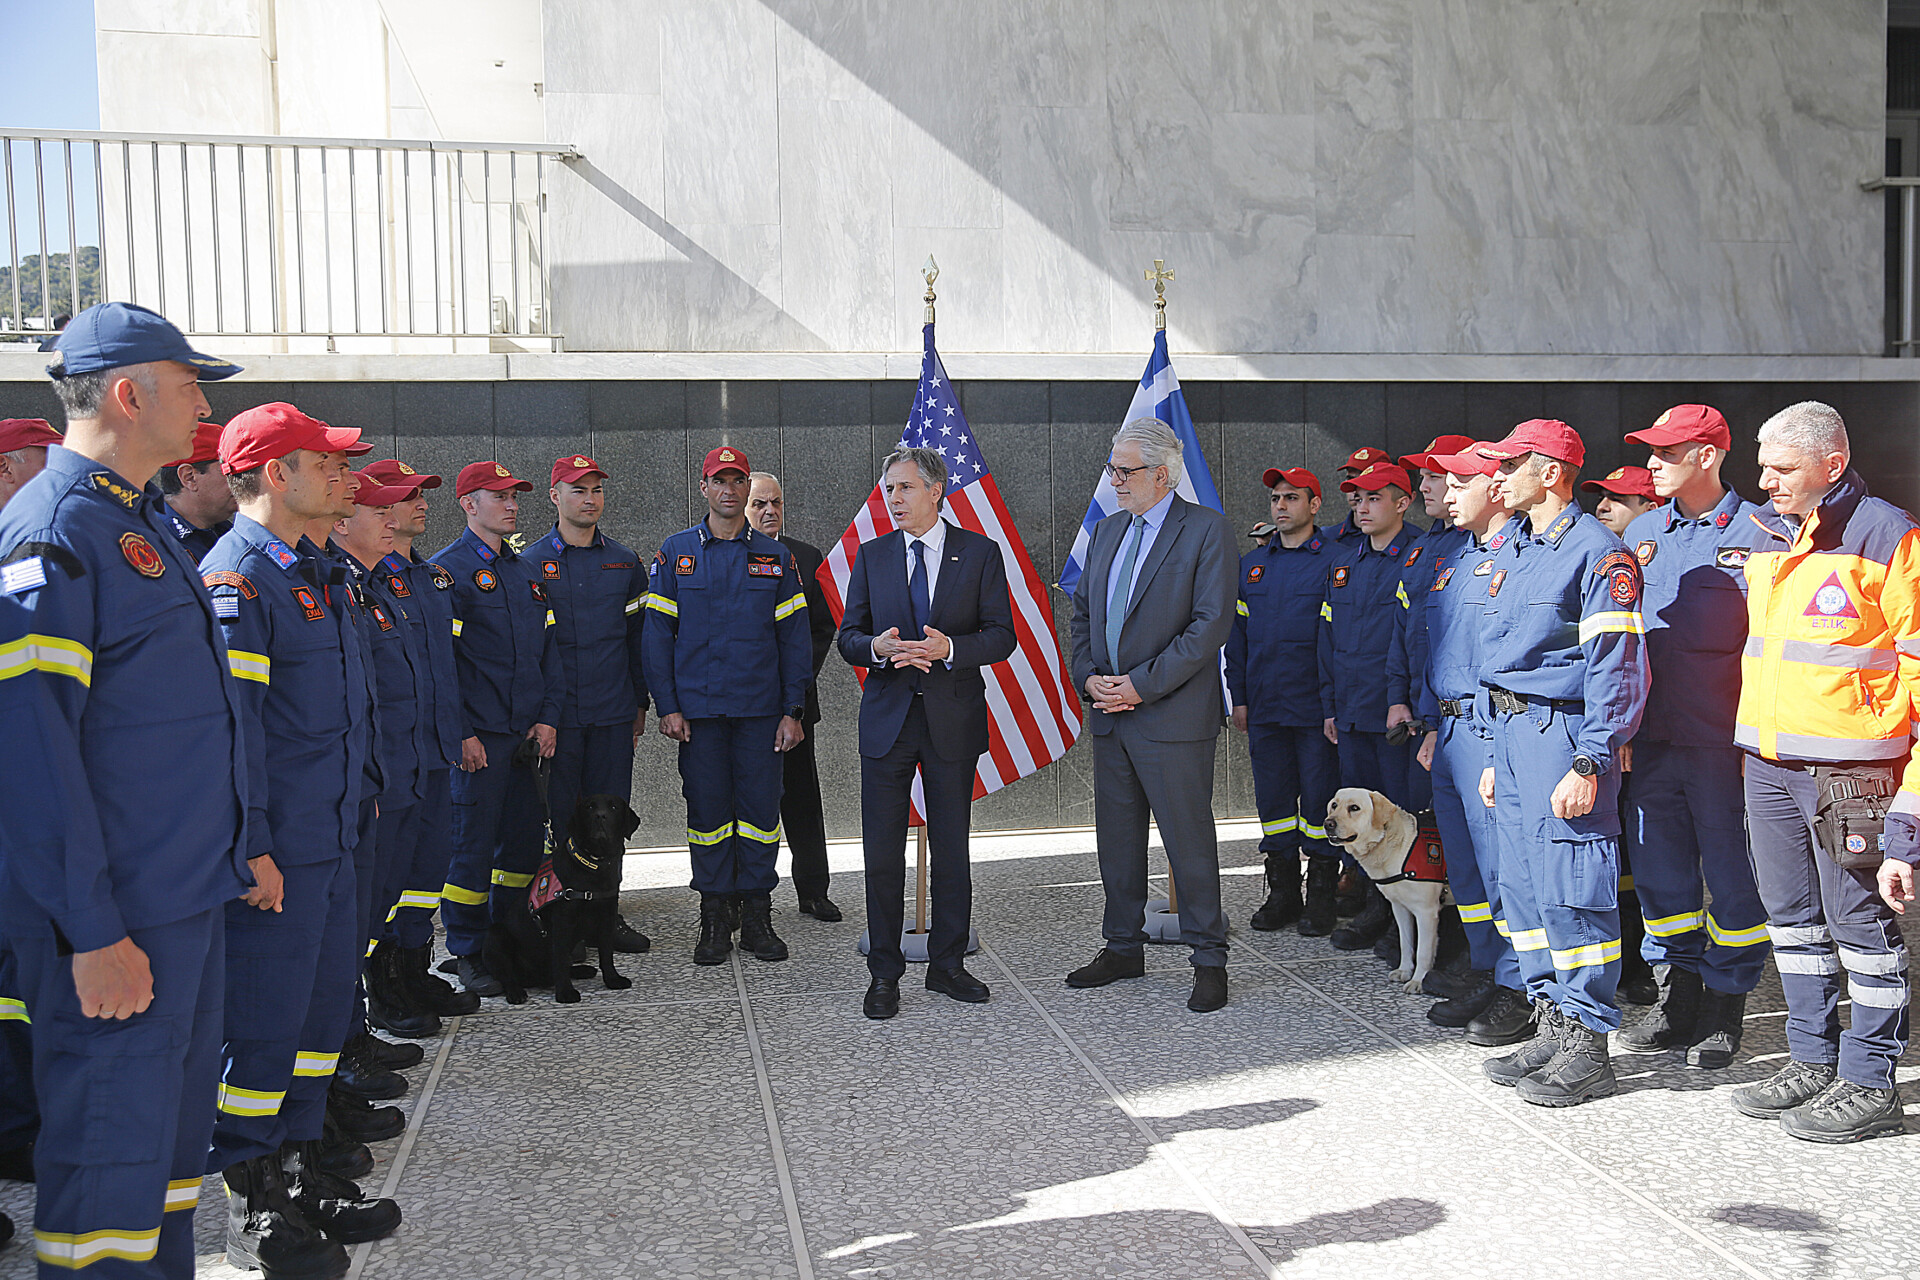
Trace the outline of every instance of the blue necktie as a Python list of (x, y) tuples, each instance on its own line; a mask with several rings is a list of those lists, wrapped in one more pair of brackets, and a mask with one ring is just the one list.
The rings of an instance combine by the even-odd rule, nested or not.
[(930, 594), (924, 556), (926, 548), (924, 543), (916, 539), (912, 544), (914, 563), (910, 577), (910, 593), (915, 625), (920, 634), (913, 639), (924, 639), (926, 627), (930, 619)]
[(1144, 516), (1133, 517), (1127, 549), (1109, 599), (1105, 630), (1107, 651), (1113, 674), (1120, 673), (1118, 648), (1129, 601), (1138, 554), (1146, 523)]

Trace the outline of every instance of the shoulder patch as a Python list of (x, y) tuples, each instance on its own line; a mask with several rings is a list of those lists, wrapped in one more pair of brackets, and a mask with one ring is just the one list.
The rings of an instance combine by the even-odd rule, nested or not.
[(1622, 607), (1632, 607), (1639, 600), (1642, 584), (1639, 562), (1632, 553), (1621, 550), (1607, 553), (1596, 565), (1594, 573), (1606, 580), (1609, 595), (1613, 602)]
[(95, 490), (115, 499), (128, 509), (134, 508), (138, 503), (141, 496), (139, 492), (116, 480), (108, 472), (100, 471), (90, 474), (89, 481)]
[(27, 558), (16, 560), (0, 567), (0, 592), (17, 593), (36, 589), (46, 584), (45, 560), (39, 556), (32, 556)]
[(85, 567), (78, 557), (66, 548), (55, 544), (39, 542), (25, 542), (16, 547), (0, 564), (10, 565), (30, 558), (38, 558), (63, 570), (70, 578), (77, 579), (85, 576)]
[(450, 573), (436, 563), (430, 562), (431, 574), (436, 589), (444, 591), (453, 588), (453, 579)]
[(223, 570), (202, 574), (203, 582), (208, 589), (218, 586), (228, 586), (234, 588), (248, 600), (257, 599), (257, 590), (247, 577), (235, 571)]
[(1650, 564), (1657, 552), (1658, 546), (1657, 542), (1653, 540), (1643, 540), (1638, 543), (1634, 551), (1637, 561), (1643, 566)]
[(121, 535), (119, 542), (123, 555), (134, 569), (144, 577), (159, 578), (165, 573), (166, 565), (151, 543), (138, 533), (129, 532)]

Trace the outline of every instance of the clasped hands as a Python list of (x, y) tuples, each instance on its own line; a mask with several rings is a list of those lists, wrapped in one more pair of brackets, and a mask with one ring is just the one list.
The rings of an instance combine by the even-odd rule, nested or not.
[(933, 627), (924, 627), (925, 639), (918, 641), (900, 639), (898, 627), (891, 628), (873, 639), (873, 654), (890, 666), (897, 667), (913, 666), (924, 672), (930, 671), (933, 663), (950, 660), (953, 652), (952, 640)]
[(1096, 709), (1111, 714), (1128, 711), (1140, 705), (1144, 700), (1137, 691), (1128, 675), (1111, 676), (1093, 675), (1086, 680), (1085, 688)]

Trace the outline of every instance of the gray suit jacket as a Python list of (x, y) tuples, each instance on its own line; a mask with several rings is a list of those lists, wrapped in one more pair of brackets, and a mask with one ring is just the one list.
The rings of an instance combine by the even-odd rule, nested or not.
[[(1106, 650), (1107, 584), (1131, 516), (1123, 511), (1101, 520), (1094, 529), (1085, 570), (1074, 592), (1071, 628), (1071, 666), (1074, 688), (1084, 699), (1086, 680), (1094, 674), (1128, 674), (1144, 702), (1126, 713), (1149, 740), (1198, 741), (1217, 737), (1225, 718), (1219, 655), (1231, 632), (1237, 597), (1237, 545), (1225, 516), (1176, 496), (1164, 523), (1136, 577), (1120, 639), (1118, 662)], [(1090, 729), (1096, 736), (1112, 732), (1112, 715), (1090, 708)]]

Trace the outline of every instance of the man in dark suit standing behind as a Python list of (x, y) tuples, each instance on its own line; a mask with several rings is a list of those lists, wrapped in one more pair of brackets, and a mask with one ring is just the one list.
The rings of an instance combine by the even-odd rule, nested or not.
[(930, 850), (931, 926), (926, 988), (972, 1004), (988, 1000), (989, 989), (963, 967), (971, 915), (970, 810), (978, 757), (987, 749), (990, 734), (982, 668), (1008, 658), (1015, 646), (1010, 595), (1000, 549), (992, 539), (947, 523), (939, 517), (948, 471), (938, 451), (907, 447), (891, 453), (882, 466), (882, 487), (896, 529), (861, 546), (852, 568), (839, 638), (842, 657), (867, 671), (860, 716), (863, 831), (871, 982), (862, 1008), (869, 1019), (891, 1019), (898, 1011), (898, 981), (906, 967), (900, 946), (905, 885), (905, 838), (915, 769), (922, 778)]
[(1103, 932), (1107, 944), (1091, 963), (1068, 974), (1067, 985), (1084, 989), (1144, 975), (1148, 817), (1157, 817), (1177, 893), (1181, 940), (1193, 949), (1194, 982), (1188, 1008), (1209, 1013), (1227, 1003), (1225, 919), (1222, 913), (1216, 837), (1211, 803), (1216, 740), (1226, 718), (1219, 657), (1235, 618), (1237, 560), (1233, 534), (1223, 514), (1186, 501), (1174, 492), (1183, 473), (1181, 440), (1163, 422), (1137, 418), (1116, 433), (1106, 471), (1122, 509), (1096, 524), (1084, 572), (1075, 591), (1071, 632), (1073, 681), (1092, 701), (1097, 849), (1106, 898)]
[(791, 857), (790, 877), (797, 895), (799, 911), (826, 923), (842, 921), (842, 911), (828, 898), (829, 876), (822, 800), (817, 768), (814, 727), (821, 719), (817, 687), (819, 673), (834, 644), (835, 625), (817, 576), (824, 557), (818, 548), (784, 534), (784, 493), (780, 480), (770, 472), (752, 472), (746, 518), (755, 529), (779, 539), (794, 556), (807, 601), (814, 679), (808, 686), (802, 723), (807, 733), (801, 743), (784, 754), (781, 826)]

